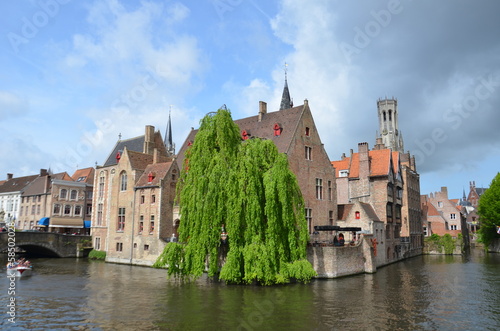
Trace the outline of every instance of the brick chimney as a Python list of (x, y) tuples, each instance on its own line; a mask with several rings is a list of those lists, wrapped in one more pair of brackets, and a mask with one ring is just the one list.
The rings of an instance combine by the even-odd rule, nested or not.
[(47, 176), (48, 174), (48, 173), (47, 169), (40, 169), (40, 174), (41, 178), (43, 176)]
[(154, 148), (153, 153), (153, 164), (159, 163), (160, 162), (159, 159), (160, 155), (159, 157), (159, 152), (157, 148)]
[(370, 169), (368, 149), (368, 142), (358, 143), (359, 163), (359, 177), (362, 178), (368, 177), (370, 174)]
[(11, 180), (13, 178), (13, 174), (11, 173), (7, 173), (7, 180)]
[(376, 138), (376, 144), (373, 149), (376, 150), (381, 150), (386, 148), (384, 143), (383, 142), (382, 138), (378, 137), (380, 138)]
[(145, 137), (144, 142), (143, 153), (151, 155), (153, 154), (153, 150), (155, 145), (154, 142), (154, 126), (148, 125), (146, 125), (145, 130)]
[(258, 120), (260, 123), (265, 113), (266, 114), (267, 112), (267, 103), (263, 101), (259, 101), (259, 107)]

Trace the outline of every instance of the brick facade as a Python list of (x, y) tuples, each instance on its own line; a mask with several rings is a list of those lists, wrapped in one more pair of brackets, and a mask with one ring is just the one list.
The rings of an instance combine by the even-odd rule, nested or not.
[[(243, 138), (244, 134), (250, 137), (256, 137), (271, 140), (276, 144), (279, 152), (287, 155), (290, 168), (297, 178), (305, 202), (306, 214), (308, 221), (309, 233), (313, 232), (314, 226), (334, 224), (337, 216), (337, 207), (336, 186), (334, 170), (322, 143), (318, 132), (307, 100), (305, 100), (303, 105), (274, 112), (267, 112), (267, 103), (260, 101), (258, 115), (233, 121), (239, 126)], [(179, 167), (182, 166), (185, 151), (195, 138), (197, 131), (193, 129), (180, 149), (177, 160)]]
[[(96, 174), (94, 186), (94, 204), (92, 232), (94, 249), (107, 251), (106, 260), (112, 262), (150, 265), (154, 263), (168, 241), (175, 232), (173, 215), (175, 188), (179, 173), (178, 165), (168, 153), (159, 132), (154, 132), (154, 127), (146, 126), (145, 135), (140, 137), (118, 142), (104, 166), (96, 168)], [(136, 151), (142, 147), (142, 151)]]

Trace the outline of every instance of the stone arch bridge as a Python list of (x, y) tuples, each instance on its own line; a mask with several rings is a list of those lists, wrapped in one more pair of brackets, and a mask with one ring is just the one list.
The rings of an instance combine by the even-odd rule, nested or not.
[(9, 241), (15, 242), (15, 246), (25, 251), (29, 254), (56, 257), (85, 257), (91, 249), (91, 236), (85, 235), (68, 235), (56, 233), (44, 232), (2, 232), (0, 235), (0, 252), (8, 252), (9, 237), (14, 238)]

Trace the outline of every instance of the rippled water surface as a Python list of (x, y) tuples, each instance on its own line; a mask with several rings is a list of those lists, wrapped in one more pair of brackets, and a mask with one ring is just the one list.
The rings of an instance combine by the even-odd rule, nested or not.
[(329, 280), (316, 280), (310, 283), (270, 287), (248, 286), (229, 286), (203, 278), (195, 282), (186, 284), (166, 279), (165, 271), (142, 267), (93, 262), (82, 259), (32, 259), (35, 267), (32, 277), (19, 279), (15, 283), (16, 300), (15, 323), (9, 323), (6, 304), (11, 300), (8, 293), (9, 281), (3, 268), (0, 282), (1, 286), (2, 316), (0, 328), (5, 330), (194, 330), (500, 330), (500, 254), (485, 254), (481, 251), (474, 251), (470, 256), (421, 256), (380, 268), (376, 273)]

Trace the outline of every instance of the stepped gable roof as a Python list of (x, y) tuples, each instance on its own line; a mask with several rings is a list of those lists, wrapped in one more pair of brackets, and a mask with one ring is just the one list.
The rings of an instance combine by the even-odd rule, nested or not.
[(360, 205), (363, 209), (369, 218), (375, 221), (381, 221), (377, 215), (375, 211), (372, 206), (368, 203), (360, 202)]
[(145, 170), (148, 165), (153, 163), (153, 155), (146, 154), (141, 152), (131, 151), (127, 149), (127, 151), (132, 169), (141, 170)]
[(144, 135), (124, 140), (118, 140), (118, 141), (102, 167), (105, 167), (117, 164), (116, 156), (119, 151), (123, 152), (125, 147), (130, 151), (142, 152), (144, 148), (145, 135)]
[(0, 193), (19, 192), (23, 192), (26, 187), (27, 186), (36, 179), (39, 175), (32, 175), (30, 176), (18, 177), (7, 180), (0, 186)]
[[(304, 110), (304, 105), (303, 105), (280, 111), (270, 112), (263, 114), (260, 123), (258, 115), (245, 118), (233, 121), (239, 126), (240, 133), (245, 129), (250, 136), (250, 138), (265, 138), (273, 141), (277, 147), (279, 152), (283, 153), (287, 152), (290, 145), (297, 126)], [(185, 153), (190, 144), (194, 142), (198, 129), (192, 129), (178, 153), (177, 159), (179, 163), (179, 167), (182, 167), (182, 163), (185, 157)], [(274, 124), (278, 124), (282, 129), (279, 136), (274, 135)]]
[[(147, 165), (144, 172), (140, 177), (136, 184), (136, 187), (160, 186), (160, 181), (164, 179), (171, 168), (174, 162), (170, 161), (171, 162), (166, 162)], [(151, 173), (153, 174), (153, 178), (151, 182), (149, 182), (149, 174)]]
[(87, 167), (89, 168), (80, 169), (76, 170), (74, 174), (71, 176), (74, 181), (78, 182), (82, 182), (90, 184), (93, 184), (94, 176), (94, 168), (92, 167)]
[[(69, 182), (75, 182), (66, 172), (62, 172), (56, 174), (43, 176), (39, 176), (31, 183), (27, 186), (23, 193), (23, 196), (28, 196), (44, 194), (51, 192), (52, 185), (51, 180), (55, 179), (68, 181)], [(48, 181), (48, 186), (47, 184)]]

